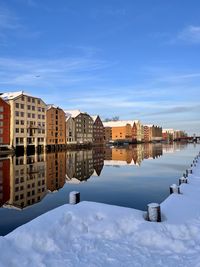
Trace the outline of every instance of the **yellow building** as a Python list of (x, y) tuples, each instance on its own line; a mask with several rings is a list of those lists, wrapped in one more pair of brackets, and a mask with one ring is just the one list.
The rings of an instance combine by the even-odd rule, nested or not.
[(46, 126), (46, 105), (40, 98), (34, 97), (22, 91), (17, 92), (4, 93), (0, 97), (10, 104), (11, 111), (10, 128), (10, 145), (15, 148), (21, 145), (25, 150), (29, 146), (40, 147), (46, 145), (46, 134), (45, 130)]

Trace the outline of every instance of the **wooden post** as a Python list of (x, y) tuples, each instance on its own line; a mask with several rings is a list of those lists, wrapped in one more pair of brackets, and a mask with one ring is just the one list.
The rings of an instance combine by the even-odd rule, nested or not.
[(72, 191), (71, 193), (70, 191), (69, 198), (69, 204), (76, 204), (80, 202), (80, 192), (76, 191)]
[(161, 222), (161, 214), (160, 205), (157, 203), (151, 203), (147, 205), (147, 220), (153, 222)]
[(188, 183), (188, 179), (184, 177), (180, 177), (182, 178), (179, 178), (179, 185), (181, 185), (183, 183)]
[(170, 194), (175, 193), (180, 194), (180, 187), (175, 184), (172, 184), (170, 187)]

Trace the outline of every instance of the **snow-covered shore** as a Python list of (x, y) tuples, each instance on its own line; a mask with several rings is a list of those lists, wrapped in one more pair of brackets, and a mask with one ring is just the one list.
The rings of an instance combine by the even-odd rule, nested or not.
[(161, 204), (162, 222), (160, 223), (149, 222), (144, 220), (144, 212), (138, 210), (90, 202), (82, 202), (77, 205), (64, 205), (51, 211), (16, 229), (16, 230), (4, 237), (0, 237), (0, 249), (1, 253), (0, 262), (0, 267), (5, 266), (21, 266), (47, 267), (66, 266), (80, 266), (95, 267), (102, 266), (106, 267), (113, 266), (146, 266), (150, 267), (161, 266), (189, 266), (194, 267), (200, 266), (200, 157), (197, 166), (193, 168), (193, 173), (188, 176), (189, 183), (181, 185), (181, 194), (172, 194)]

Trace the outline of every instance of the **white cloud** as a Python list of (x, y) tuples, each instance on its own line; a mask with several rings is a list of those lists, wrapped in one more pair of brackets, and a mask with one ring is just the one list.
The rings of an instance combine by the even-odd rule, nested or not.
[(182, 30), (182, 31), (178, 33), (177, 40), (180, 41), (184, 41), (185, 43), (192, 44), (200, 44), (200, 26), (195, 26), (191, 25), (189, 26), (188, 26)]

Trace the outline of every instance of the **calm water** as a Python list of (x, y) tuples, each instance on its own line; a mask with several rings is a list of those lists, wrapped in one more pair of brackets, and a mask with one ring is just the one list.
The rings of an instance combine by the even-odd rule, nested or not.
[(148, 203), (153, 202), (162, 202), (169, 194), (169, 186), (173, 183), (177, 183), (178, 179), (183, 173), (200, 149), (200, 145), (175, 143), (170, 145), (162, 144), (148, 144), (118, 148), (99, 148), (91, 150), (73, 151), (35, 155), (1, 158), (0, 165), (0, 235), (5, 235), (17, 227), (27, 222), (45, 212), (68, 202), (68, 196), (70, 191), (77, 190), (81, 192), (81, 200), (93, 201), (135, 208), (141, 210), (145, 210)]

